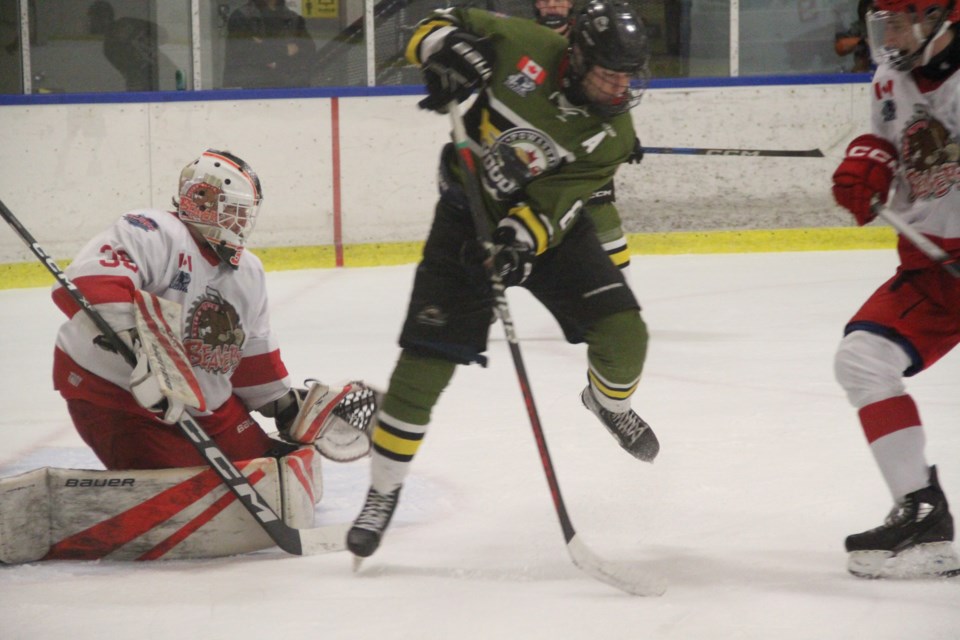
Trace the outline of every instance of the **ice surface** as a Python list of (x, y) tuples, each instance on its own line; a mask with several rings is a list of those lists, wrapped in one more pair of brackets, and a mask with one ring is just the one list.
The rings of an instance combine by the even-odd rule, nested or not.
[[(602, 559), (665, 575), (670, 587), (662, 598), (631, 598), (575, 568), (566, 552), (502, 331), (492, 328), (489, 369), (460, 368), (434, 412), (434, 419), (381, 549), (354, 575), (347, 553), (300, 559), (273, 550), (227, 559), (145, 563), (67, 562), (0, 567), (0, 639), (231, 639), (530, 639), (808, 640), (813, 639), (928, 640), (960, 638), (960, 581), (862, 581), (846, 574), (843, 536), (879, 524), (890, 500), (851, 409), (833, 378), (832, 357), (844, 323), (869, 293), (893, 273), (896, 258), (892, 251), (633, 257), (632, 276), (653, 340), (634, 406), (656, 431), (663, 447), (655, 465), (639, 463), (624, 452), (578, 401), (584, 378), (585, 348), (564, 343), (552, 319), (523, 291), (510, 290), (511, 303), (533, 389), (563, 494), (578, 536)], [(268, 273), (274, 324), (292, 378), (363, 379), (385, 386), (397, 354), (396, 342), (413, 274), (413, 266)], [(0, 476), (40, 467), (98, 467), (77, 436), (49, 379), (53, 339), (61, 318), (45, 289), (0, 291), (0, 443)], [(943, 488), (960, 505), (960, 360), (955, 353), (907, 383), (927, 425), (929, 462), (938, 464)], [(365, 462), (327, 465), (325, 496), (317, 515), (326, 522), (346, 522), (356, 514), (366, 493), (368, 466)]]

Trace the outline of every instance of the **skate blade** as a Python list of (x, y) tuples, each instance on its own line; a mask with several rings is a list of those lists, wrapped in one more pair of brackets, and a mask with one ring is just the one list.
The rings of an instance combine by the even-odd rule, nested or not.
[(950, 541), (917, 545), (897, 554), (887, 551), (861, 551), (851, 552), (848, 557), (848, 571), (857, 577), (871, 579), (917, 579), (954, 577), (960, 575), (960, 560)]
[(354, 555), (352, 557), (352, 571), (355, 573), (359, 572), (364, 558)]

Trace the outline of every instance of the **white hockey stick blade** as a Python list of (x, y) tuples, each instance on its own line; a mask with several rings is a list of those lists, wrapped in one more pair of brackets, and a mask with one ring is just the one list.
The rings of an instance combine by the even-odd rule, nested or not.
[(668, 587), (664, 577), (639, 569), (633, 569), (604, 560), (596, 555), (580, 540), (578, 536), (574, 535), (567, 544), (567, 549), (574, 564), (582, 570), (596, 579), (632, 595), (641, 596), (662, 596)]
[(346, 536), (351, 525), (350, 523), (328, 525), (309, 529), (299, 529), (300, 541), (302, 550), (301, 555), (316, 555), (346, 550)]

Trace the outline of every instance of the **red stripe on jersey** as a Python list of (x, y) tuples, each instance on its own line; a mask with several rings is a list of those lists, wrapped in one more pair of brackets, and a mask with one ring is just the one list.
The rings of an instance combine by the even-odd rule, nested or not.
[(234, 387), (248, 387), (275, 382), (289, 375), (281, 358), (279, 350), (275, 350), (270, 353), (243, 357), (238, 367), (231, 377), (231, 381)]
[(920, 419), (916, 405), (911, 396), (907, 395), (901, 395), (867, 405), (859, 410), (859, 416), (863, 430), (869, 443), (872, 443), (881, 438), (897, 431), (922, 425)]
[[(78, 288), (85, 298), (93, 305), (107, 303), (124, 302), (133, 304), (133, 293), (136, 289), (132, 280), (124, 277), (99, 276), (82, 276), (72, 280), (74, 286)], [(64, 287), (59, 287), (52, 292), (53, 301), (64, 314), (71, 318), (80, 310), (80, 306)]]

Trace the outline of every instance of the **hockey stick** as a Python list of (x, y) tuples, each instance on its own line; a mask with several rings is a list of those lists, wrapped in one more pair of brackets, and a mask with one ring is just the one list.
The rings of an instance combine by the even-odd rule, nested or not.
[(800, 150), (739, 149), (735, 148), (703, 148), (681, 147), (643, 147), (644, 153), (674, 155), (699, 155), (722, 156), (763, 157), (800, 157), (821, 158), (825, 156), (820, 149)]
[[(296, 555), (312, 555), (345, 549), (345, 538), (348, 525), (332, 525), (310, 529), (298, 529), (288, 526), (277, 514), (192, 417), (185, 413), (177, 425), (221, 480), (282, 551)], [(120, 339), (116, 332), (105, 320), (55, 262), (42, 248), (6, 205), (0, 200), (0, 214), (91, 319), (109, 345), (132, 366), (136, 366), (136, 356), (130, 347)]]
[[(594, 554), (577, 535), (565, 506), (533, 397), (505, 293), (505, 287), (498, 273), (488, 265), (488, 272), (493, 293), (495, 311), (504, 328), (530, 422), (537, 444), (541, 460), (570, 557), (575, 565), (596, 579), (634, 595), (657, 596), (665, 593), (666, 585), (663, 580), (646, 572), (635, 571), (606, 561)], [(478, 239), (488, 254), (493, 245), (492, 235), (481, 194), (474, 157), (471, 151), (458, 101), (452, 100), (448, 106), (453, 128), (453, 138), (458, 154), (458, 161), (464, 176), (464, 185)]]
[(884, 207), (878, 203), (874, 203), (871, 208), (874, 213), (892, 226), (901, 235), (932, 261), (938, 264), (952, 276), (960, 279), (960, 257), (952, 256), (921, 233), (912, 227), (897, 214)]

